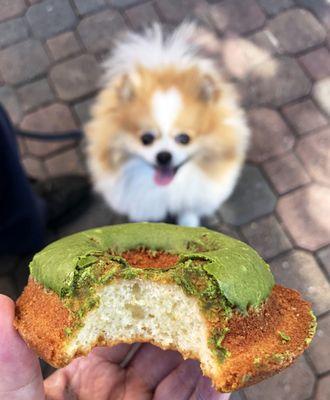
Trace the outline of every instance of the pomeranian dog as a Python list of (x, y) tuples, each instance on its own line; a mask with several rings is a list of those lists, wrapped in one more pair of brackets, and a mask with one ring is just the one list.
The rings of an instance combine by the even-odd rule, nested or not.
[(169, 216), (175, 216), (179, 225), (198, 226), (202, 216), (212, 214), (232, 193), (243, 163), (248, 143), (249, 131), (243, 110), (239, 107), (234, 90), (222, 77), (213, 59), (204, 55), (196, 40), (200, 30), (194, 23), (183, 23), (171, 33), (165, 33), (160, 25), (156, 24), (141, 34), (130, 32), (116, 42), (111, 56), (105, 63), (105, 84), (92, 109), (92, 117), (86, 128), (88, 162), (95, 188), (116, 212), (127, 215), (131, 221), (162, 221)]

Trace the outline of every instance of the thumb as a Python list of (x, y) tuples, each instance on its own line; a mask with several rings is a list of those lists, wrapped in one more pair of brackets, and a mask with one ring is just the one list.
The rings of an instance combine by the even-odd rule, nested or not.
[(13, 326), (15, 310), (14, 302), (6, 296), (0, 294), (0, 387), (0, 399), (7, 400), (42, 400), (45, 398), (43, 386), (43, 381), (39, 363), (37, 358), (33, 351), (27, 347)]

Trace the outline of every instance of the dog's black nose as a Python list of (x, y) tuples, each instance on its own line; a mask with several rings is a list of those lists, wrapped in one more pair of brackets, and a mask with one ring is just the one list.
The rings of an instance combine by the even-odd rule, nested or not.
[(172, 158), (172, 154), (167, 151), (161, 151), (163, 152), (159, 152), (156, 157), (158, 164), (162, 166), (166, 166), (171, 163)]

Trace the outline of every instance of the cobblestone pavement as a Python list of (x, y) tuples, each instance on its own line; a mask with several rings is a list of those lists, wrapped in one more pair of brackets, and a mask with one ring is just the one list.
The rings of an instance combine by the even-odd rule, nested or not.
[[(110, 46), (110, 40), (115, 33), (128, 27), (137, 29), (146, 22), (158, 20), (174, 25), (188, 15), (203, 19), (217, 32), (219, 39), (219, 61), (240, 90), (253, 132), (252, 144), (247, 163), (236, 191), (215, 217), (204, 221), (206, 225), (247, 241), (259, 251), (270, 264), (278, 281), (301, 291), (312, 303), (319, 320), (318, 332), (310, 348), (293, 367), (270, 379), (232, 396), (232, 400), (325, 400), (330, 398), (330, 128), (330, 8), (328, 0), (150, 0), (0, 0), (0, 102), (4, 103), (15, 123), (26, 129), (59, 132), (79, 127), (86, 121), (90, 104), (98, 89), (99, 66)], [(30, 175), (39, 178), (70, 172), (85, 173), (81, 148), (74, 142), (44, 144), (37, 141), (20, 139), (19, 143), (24, 166)], [(28, 258), (1, 257), (0, 291), (15, 298), (26, 281)], [(121, 221), (104, 206), (100, 199), (96, 198), (88, 212), (59, 232), (51, 232), (49, 240), (85, 228)]]

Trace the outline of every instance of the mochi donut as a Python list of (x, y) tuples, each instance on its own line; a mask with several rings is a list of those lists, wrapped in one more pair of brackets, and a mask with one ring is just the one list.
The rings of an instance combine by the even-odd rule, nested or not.
[(85, 355), (95, 346), (110, 346), (120, 343), (149, 342), (163, 349), (177, 350), (185, 357), (199, 360), (203, 373), (210, 378), (216, 389), (222, 392), (229, 392), (255, 383), (276, 373), (289, 366), (308, 346), (315, 332), (316, 322), (309, 303), (303, 300), (298, 292), (275, 284), (269, 267), (250, 246), (225, 235), (203, 228), (190, 228), (158, 223), (137, 223), (110, 226), (84, 231), (55, 241), (35, 255), (30, 265), (30, 278), (16, 305), (15, 326), (27, 344), (37, 352), (39, 356), (55, 367), (65, 366), (75, 357)]

